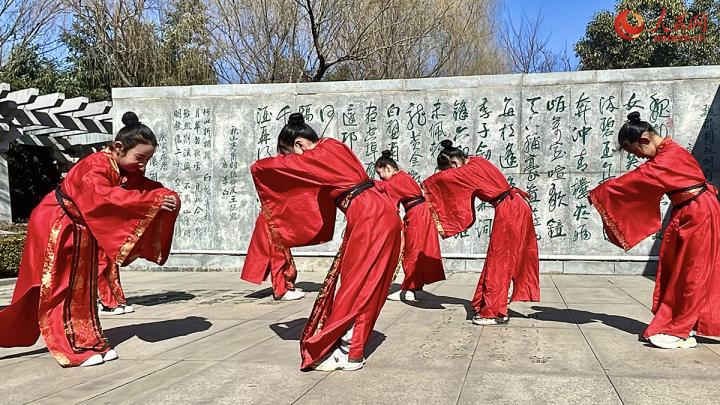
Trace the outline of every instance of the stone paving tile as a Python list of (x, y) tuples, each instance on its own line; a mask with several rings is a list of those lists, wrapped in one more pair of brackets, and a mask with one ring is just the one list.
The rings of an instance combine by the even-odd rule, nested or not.
[[(654, 279), (635, 276), (541, 274), (541, 303), (513, 302), (509, 307), (511, 319), (509, 326), (477, 327), (470, 322), (470, 302), (479, 273), (448, 273), (448, 280), (427, 287), (420, 302), (386, 302), (368, 347), (368, 363), (359, 372), (300, 372), (298, 339), (324, 277), (322, 272), (300, 273), (298, 286), (308, 293), (307, 299), (291, 302), (274, 301), (268, 283), (258, 286), (241, 281), (238, 273), (186, 272), (125, 272), (121, 275), (130, 301), (135, 305), (136, 313), (120, 316), (101, 315), (104, 328), (121, 356), (120, 360), (92, 368), (61, 369), (46, 351), (42, 338), (31, 348), (0, 348), (0, 403), (223, 403), (262, 404), (371, 403), (375, 404), (576, 403), (717, 403), (720, 372), (720, 339), (700, 338), (697, 349), (674, 351), (653, 349), (637, 339), (649, 321)], [(14, 286), (0, 286), (0, 306), (9, 304)], [(402, 273), (392, 287), (398, 289)]]
[[(144, 376), (133, 381), (116, 386), (79, 403), (105, 404), (138, 403), (146, 403), (145, 398), (158, 394), (163, 392), (176, 383), (180, 382), (195, 374), (199, 373), (216, 364), (216, 362), (179, 361)], [(69, 399), (64, 403), (80, 402), (75, 399)], [(71, 394), (74, 389), (69, 389)], [(48, 397), (51, 401), (54, 397)]]
[(636, 303), (636, 300), (621, 290), (615, 287), (601, 288), (603, 287), (559, 287), (560, 293), (563, 299), (567, 304), (582, 303)]
[(692, 378), (673, 378), (672, 380), (649, 377), (611, 377), (613, 384), (626, 404), (641, 405), (680, 404), (686, 403), (705, 404), (716, 404), (720, 402), (720, 385), (713, 383), (714, 379), (709, 380), (699, 375)]
[(507, 372), (488, 372), (479, 370), (469, 374), (466, 378), (458, 404), (622, 404), (621, 400), (608, 379), (604, 374), (586, 375), (542, 374), (531, 374), (518, 370)]
[[(85, 401), (110, 390), (135, 381), (172, 365), (171, 361), (149, 360), (139, 360), (127, 361), (120, 359), (110, 362), (100, 367), (95, 367), (97, 374), (93, 377), (74, 385), (70, 388), (66, 388), (47, 396), (40, 398), (39, 402), (45, 404), (65, 404)], [(103, 367), (106, 370), (98, 370)]]
[(533, 374), (561, 374), (566, 375), (589, 374), (603, 374), (603, 369), (579, 329), (531, 328), (511, 328), (492, 326), (485, 326), (479, 340), (470, 370), (474, 371), (511, 372), (520, 370), (524, 373)]
[(631, 335), (622, 330), (613, 328), (595, 329), (584, 328), (583, 332), (603, 367), (609, 376), (634, 377), (652, 377), (670, 380), (677, 378), (693, 378), (699, 376), (706, 378), (720, 378), (720, 358), (703, 344), (693, 349), (671, 350), (654, 348), (647, 343), (638, 341), (638, 335)]

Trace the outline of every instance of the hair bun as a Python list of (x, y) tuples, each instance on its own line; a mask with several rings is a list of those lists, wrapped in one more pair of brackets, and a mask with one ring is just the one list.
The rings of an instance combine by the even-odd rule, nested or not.
[(392, 157), (392, 152), (389, 150), (384, 150), (381, 152), (381, 156), (383, 157), (387, 157), (388, 158)]
[(630, 112), (627, 116), (628, 121), (640, 121), (640, 113), (636, 111)]
[(134, 112), (130, 111), (123, 113), (122, 119), (122, 123), (126, 126), (130, 126), (138, 124), (140, 122), (138, 117)]
[(446, 139), (442, 141), (441, 140), (440, 145), (444, 148), (450, 148), (453, 146), (453, 142), (451, 140), (447, 139)]
[(288, 120), (288, 124), (295, 125), (300, 125), (305, 124), (305, 120), (303, 114), (299, 113), (293, 113), (289, 115)]

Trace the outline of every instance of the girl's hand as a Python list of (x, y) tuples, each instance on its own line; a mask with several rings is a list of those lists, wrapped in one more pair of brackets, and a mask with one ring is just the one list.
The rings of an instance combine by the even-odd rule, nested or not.
[(177, 200), (175, 196), (169, 195), (171, 196), (164, 196), (164, 200), (161, 206), (161, 209), (167, 211), (174, 211), (177, 207)]

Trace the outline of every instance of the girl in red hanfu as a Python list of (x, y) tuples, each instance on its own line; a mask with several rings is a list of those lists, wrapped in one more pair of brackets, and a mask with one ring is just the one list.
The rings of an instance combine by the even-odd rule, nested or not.
[(611, 242), (627, 251), (661, 228), (660, 202), (663, 194), (669, 195), (672, 205), (671, 220), (665, 230), (660, 250), (652, 310), (654, 317), (642, 336), (655, 346), (663, 348), (691, 348), (697, 345), (694, 334), (720, 336), (720, 204), (717, 198), (717, 190), (707, 182), (695, 158), (687, 151), (669, 138), (660, 138), (649, 123), (641, 120), (638, 112), (632, 112), (619, 132), (618, 141), (624, 150), (648, 161), (622, 176), (607, 181), (590, 192), (589, 199), (601, 215), (606, 233)]
[(420, 188), (416, 182), (408, 173), (401, 171), (392, 156), (391, 151), (385, 150), (376, 162), (375, 167), (376, 172), (383, 181), (375, 182), (376, 187), (391, 198), (396, 207), (402, 203), (405, 211), (404, 222), (404, 249), (402, 263), (405, 277), (399, 291), (389, 295), (388, 299), (396, 301), (415, 301), (419, 295), (415, 293), (422, 290), (424, 286), (445, 279), (438, 237), (435, 231), (435, 225)]
[[(302, 369), (313, 369), (323, 371), (361, 369), (364, 363), (364, 350), (384, 302), (402, 251), (402, 226), (396, 210), (388, 198), (374, 188), (360, 161), (345, 144), (330, 138), (319, 139), (314, 130), (304, 122), (303, 114), (295, 113), (290, 115), (288, 123), (279, 134), (278, 148), (285, 155), (258, 160), (251, 170), (274, 248), (279, 250), (322, 243), (330, 240), (334, 231), (336, 207), (345, 213), (347, 221), (341, 247), (321, 289), (300, 339)], [(338, 277), (342, 281), (336, 292)]]
[(63, 367), (96, 365), (118, 357), (104, 336), (99, 322), (97, 309), (98, 249), (102, 250), (115, 264), (125, 265), (140, 257), (162, 265), (168, 257), (180, 200), (175, 192), (161, 187), (146, 192), (120, 186), (123, 176), (140, 179), (157, 145), (156, 137), (149, 128), (141, 124), (134, 113), (128, 112), (123, 117), (124, 126), (118, 133), (112, 147), (84, 158), (73, 167), (55, 192), (50, 193), (31, 214), (25, 247), (11, 305), (0, 312), (0, 347), (31, 346), (42, 335), (51, 354)]
[[(493, 204), (495, 211), (489, 245), (484, 266), (472, 303), (477, 313), (473, 318), (473, 323), (480, 325), (506, 324), (509, 320), (507, 312), (508, 301), (539, 301), (540, 296), (539, 281), (539, 258), (537, 240), (527, 193), (511, 186), (501, 172), (483, 157), (467, 157), (461, 149), (453, 146), (451, 140), (441, 141), (443, 147), (437, 158), (439, 173), (434, 174), (423, 182), (425, 197), (440, 235), (446, 239), (469, 228), (475, 221), (474, 198)], [(514, 287), (511, 292), (511, 283)]]

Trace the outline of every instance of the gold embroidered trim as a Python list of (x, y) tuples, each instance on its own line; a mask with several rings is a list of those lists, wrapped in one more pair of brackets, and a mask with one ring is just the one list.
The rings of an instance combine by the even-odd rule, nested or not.
[(113, 153), (111, 149), (109, 148), (104, 148), (102, 151), (106, 156), (108, 158), (109, 162), (114, 169), (117, 173), (118, 175), (120, 174), (120, 170), (118, 166)]
[[(44, 310), (41, 302), (50, 302), (51, 298), (53, 282), (53, 270), (55, 266), (55, 261), (56, 251), (59, 234), (62, 228), (62, 220), (63, 216), (59, 216), (55, 221), (51, 230), (47, 246), (45, 250), (45, 260), (43, 264), (43, 270), (40, 289), (40, 303), (38, 311), (39, 328), (48, 348), (55, 348), (53, 335), (51, 334), (49, 326), (48, 314)], [(66, 366), (70, 365), (69, 359), (61, 353), (50, 350), (52, 355), (61, 366)]]
[(127, 303), (125, 295), (120, 282), (119, 267), (116, 263), (110, 262), (108, 265), (105, 276), (107, 281), (110, 288), (111, 293), (117, 302), (122, 305), (126, 305)]
[[(430, 212), (436, 227), (439, 233), (443, 239), (446, 238), (444, 229), (439, 219), (439, 217), (432, 203), (429, 198), (426, 198), (426, 203)], [(430, 195), (429, 191), (428, 191), (423, 184), (423, 190), (425, 195), (428, 196)]]
[(334, 295), (334, 288), (337, 282), (344, 253), (347, 241), (343, 238), (343, 241), (335, 257), (321, 288), (310, 316), (308, 323), (310, 323), (314, 317), (319, 316), (318, 324), (314, 331), (313, 335), (318, 334), (322, 329), (329, 313), (326, 312), (321, 314), (318, 312), (322, 310), (329, 295)]
[(114, 261), (119, 265), (123, 263), (142, 235), (160, 210), (161, 207), (164, 200), (164, 195), (158, 194), (155, 199), (144, 218), (139, 221), (134, 230), (129, 236), (118, 252)]
[(404, 228), (401, 233), (401, 237), (400, 252), (398, 260), (398, 263), (394, 271), (393, 277), (392, 279), (392, 283), (394, 283), (396, 279), (403, 262), (404, 256), (405, 241)]
[(600, 215), (603, 221), (607, 226), (612, 233), (615, 238), (619, 241), (623, 249), (627, 251), (631, 249), (631, 247), (624, 236), (620, 231), (616, 223), (612, 218), (603, 205), (599, 201), (592, 192), (589, 196), (591, 200), (592, 204), (596, 208)]

